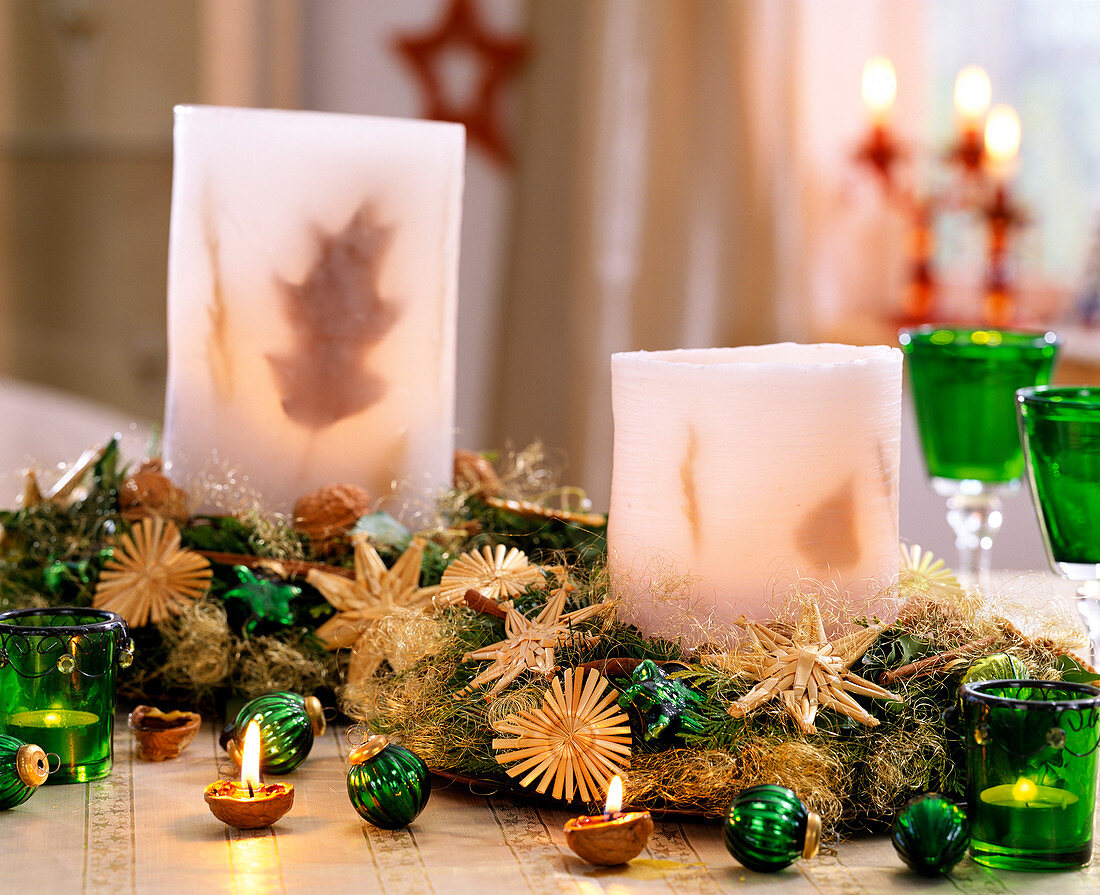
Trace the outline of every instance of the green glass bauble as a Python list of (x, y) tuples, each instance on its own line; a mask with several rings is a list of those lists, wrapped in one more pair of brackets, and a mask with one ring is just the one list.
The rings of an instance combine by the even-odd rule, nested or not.
[(16, 806), (26, 801), (48, 777), (48, 763), (46, 755), (42, 749), (36, 745), (28, 744), (14, 737), (0, 733), (0, 810), (5, 810)]
[(902, 810), (893, 824), (891, 842), (902, 861), (918, 874), (931, 877), (948, 873), (962, 859), (968, 847), (970, 838), (970, 825), (964, 810), (938, 793), (928, 793), (912, 799)]
[(729, 853), (746, 867), (757, 872), (775, 872), (789, 865), (800, 856), (810, 858), (817, 854), (821, 824), (819, 816), (807, 810), (795, 793), (784, 787), (773, 785), (758, 785), (742, 791), (733, 801), (728, 809), (724, 825), (724, 842)]
[(1027, 669), (1023, 662), (1017, 657), (1003, 653), (995, 653), (978, 659), (971, 663), (962, 679), (962, 683), (971, 683), (994, 680), (1020, 680), (1029, 678)]
[(315, 736), (323, 735), (325, 724), (322, 705), (315, 697), (303, 697), (297, 694), (285, 692), (274, 692), (251, 700), (240, 710), (233, 724), (233, 737), (228, 741), (227, 750), (238, 765), (245, 732), (250, 721), (254, 719), (259, 723), (261, 738), (261, 773), (279, 775), (291, 772), (305, 760), (312, 748)]
[(426, 806), (431, 790), (429, 771), (423, 761), (413, 752), (403, 747), (389, 743), (385, 736), (372, 735), (367, 741), (354, 749), (349, 757), (351, 764), (347, 779), (349, 798), (359, 815), (373, 825), (387, 829), (401, 828), (411, 823)]

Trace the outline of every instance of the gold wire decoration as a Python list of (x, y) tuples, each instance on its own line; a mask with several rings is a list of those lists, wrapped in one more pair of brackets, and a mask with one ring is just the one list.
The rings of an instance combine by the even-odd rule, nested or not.
[(385, 657), (385, 651), (373, 632), (383, 621), (400, 610), (427, 612), (434, 609), (439, 587), (419, 587), (425, 541), (416, 537), (389, 570), (364, 534), (353, 537), (355, 574), (354, 581), (338, 574), (311, 569), (305, 579), (337, 610), (336, 614), (317, 629), (316, 635), (329, 650), (352, 647), (347, 682), (354, 682), (375, 673)]
[(564, 609), (566, 598), (574, 588), (570, 583), (564, 583), (552, 591), (552, 595), (534, 619), (527, 618), (510, 605), (505, 616), (505, 639), (465, 654), (462, 661), (491, 661), (490, 665), (484, 669), (460, 692), (459, 697), (495, 680), (486, 696), (487, 700), (493, 698), (527, 669), (548, 677), (556, 671), (555, 648), (576, 634), (574, 626), (602, 612), (606, 604), (595, 604), (566, 613)]
[(584, 526), (600, 527), (607, 524), (607, 515), (572, 509), (567, 506), (555, 507), (532, 501), (505, 498), (494, 496), (488, 496), (483, 499), (489, 506), (515, 513), (521, 516), (554, 520)]
[(728, 707), (730, 716), (740, 718), (777, 696), (788, 713), (804, 733), (816, 733), (814, 721), (820, 707), (830, 708), (872, 728), (880, 724), (850, 694), (900, 701), (897, 695), (851, 672), (850, 668), (870, 647), (881, 631), (876, 628), (861, 629), (830, 642), (825, 632), (820, 607), (811, 598), (805, 603), (799, 628), (788, 637), (757, 622), (744, 623), (750, 640), (758, 652), (745, 669), (760, 683)]
[(923, 593), (935, 596), (946, 597), (963, 596), (964, 589), (954, 573), (941, 559), (937, 559), (931, 551), (923, 551), (919, 545), (901, 545), (898, 582), (899, 588), (909, 592)]
[(211, 563), (194, 551), (180, 546), (181, 536), (176, 524), (159, 516), (151, 516), (134, 525), (130, 533), (122, 537), (120, 546), (105, 564), (96, 586), (93, 603), (95, 607), (117, 612), (133, 627), (140, 627), (150, 622), (159, 623), (171, 615), (178, 615), (206, 591), (212, 577)]
[(519, 785), (527, 787), (537, 780), (536, 791), (544, 795), (552, 785), (552, 798), (572, 801), (576, 795), (589, 802), (598, 800), (606, 790), (608, 783), (629, 764), (631, 739), (628, 717), (617, 705), (618, 692), (597, 670), (567, 669), (562, 676), (554, 678), (538, 709), (518, 711), (495, 724), (497, 732), (514, 735), (514, 739), (494, 738), (491, 744), (500, 765), (519, 763), (505, 769), (510, 777), (521, 777)]
[(440, 585), (439, 602), (450, 604), (461, 602), (468, 589), (473, 589), (498, 602), (523, 594), (528, 587), (544, 580), (542, 569), (528, 561), (526, 554), (516, 548), (498, 544), (495, 548), (485, 545), (481, 549), (468, 552), (459, 557), (444, 571)]

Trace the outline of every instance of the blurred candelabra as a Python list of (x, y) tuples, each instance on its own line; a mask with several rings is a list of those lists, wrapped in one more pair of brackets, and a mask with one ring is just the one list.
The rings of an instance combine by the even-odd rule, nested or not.
[(1013, 322), (1018, 311), (1010, 260), (1011, 242), (1016, 232), (1027, 223), (1027, 215), (1010, 193), (1009, 182), (1015, 169), (1020, 140), (1019, 115), (1008, 105), (991, 106), (992, 90), (988, 74), (978, 66), (966, 66), (956, 78), (954, 95), (957, 135), (941, 159), (950, 174), (942, 187), (916, 186), (912, 153), (893, 130), (889, 122), (897, 90), (895, 70), (888, 59), (876, 56), (865, 64), (862, 82), (863, 99), (871, 119), (869, 131), (856, 149), (854, 162), (878, 182), (884, 199), (905, 214), (909, 228), (907, 281), (900, 300), (904, 323), (928, 322), (941, 316), (938, 307), (939, 285), (934, 262), (936, 218), (944, 211), (971, 211), (983, 224), (986, 235), (985, 264), (980, 319), (986, 325), (1003, 328)]

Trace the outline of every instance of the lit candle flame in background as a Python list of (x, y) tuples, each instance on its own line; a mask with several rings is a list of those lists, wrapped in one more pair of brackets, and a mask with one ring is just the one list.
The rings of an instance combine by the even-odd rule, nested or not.
[(874, 121), (880, 124), (885, 120), (896, 99), (897, 84), (895, 70), (890, 60), (882, 56), (876, 56), (867, 61), (863, 70), (862, 81), (862, 94), (864, 102)]
[(260, 775), (260, 763), (261, 739), (259, 725), (254, 718), (248, 725), (244, 736), (242, 748), (242, 771), (241, 780), (242, 786), (248, 789), (250, 793), (259, 788), (262, 782)]
[(985, 128), (985, 150), (995, 171), (1006, 175), (1018, 152), (1021, 138), (1021, 129), (1019, 117), (1015, 110), (1007, 105), (997, 105), (990, 111)]
[(623, 790), (622, 781), (620, 776), (616, 776), (610, 781), (604, 814), (605, 818), (612, 819), (616, 816), (621, 813)]
[(1015, 801), (1024, 802), (1034, 801), (1038, 793), (1038, 788), (1035, 783), (1027, 778), (1022, 777), (1012, 786), (1012, 794)]
[(975, 128), (989, 107), (992, 96), (991, 84), (988, 74), (978, 65), (969, 65), (960, 71), (955, 82), (954, 103), (956, 112), (965, 124)]

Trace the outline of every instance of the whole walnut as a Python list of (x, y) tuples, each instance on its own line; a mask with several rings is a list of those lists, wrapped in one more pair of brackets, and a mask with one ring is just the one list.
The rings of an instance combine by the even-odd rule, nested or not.
[(297, 500), (293, 509), (293, 522), (295, 529), (308, 535), (315, 551), (322, 554), (330, 551), (336, 544), (336, 539), (350, 530), (361, 517), (371, 510), (371, 497), (364, 487), (352, 484), (328, 484), (306, 494)]
[(161, 472), (159, 459), (145, 462), (138, 471), (124, 480), (119, 489), (118, 499), (121, 515), (129, 521), (137, 521), (150, 515), (158, 515), (182, 525), (189, 520), (188, 499), (186, 493)]
[(459, 448), (454, 454), (454, 485), (457, 490), (483, 496), (493, 496), (499, 493), (501, 486), (500, 480), (491, 462), (480, 454)]

